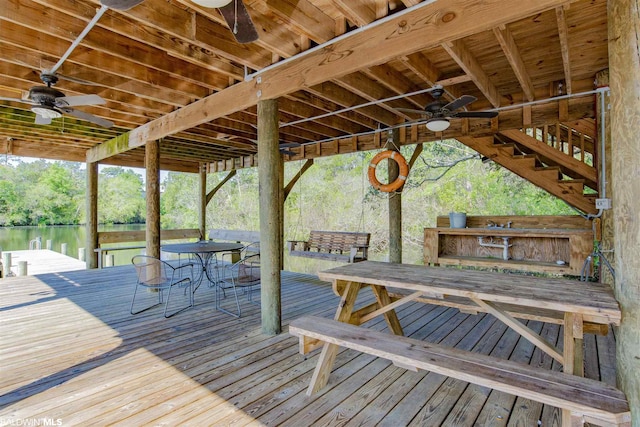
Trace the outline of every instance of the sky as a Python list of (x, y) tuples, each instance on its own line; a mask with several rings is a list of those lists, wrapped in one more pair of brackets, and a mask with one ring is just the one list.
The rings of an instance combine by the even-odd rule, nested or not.
[[(31, 163), (40, 160), (44, 160), (47, 162), (53, 163), (55, 161), (46, 159), (41, 159), (29, 157), (9, 156), (8, 155), (0, 161), (6, 162), (11, 165), (14, 165), (18, 162)], [(138, 168), (122, 167), (126, 170), (130, 170), (137, 174), (141, 176), (144, 182), (146, 175), (144, 168)], [(165, 180), (168, 174), (168, 171), (160, 171), (160, 180), (161, 182)], [(102, 169), (115, 166), (111, 165), (104, 165), (100, 164), (99, 167), (99, 173)], [(74, 162), (79, 164), (81, 169), (85, 169), (86, 165), (84, 162)]]

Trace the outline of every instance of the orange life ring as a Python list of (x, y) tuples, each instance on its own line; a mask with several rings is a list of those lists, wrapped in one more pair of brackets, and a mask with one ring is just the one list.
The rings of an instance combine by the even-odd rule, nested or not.
[[(409, 169), (406, 160), (399, 152), (391, 150), (387, 150), (379, 153), (370, 161), (368, 172), (368, 179), (373, 187), (383, 192), (392, 192), (403, 186), (408, 176)], [(397, 162), (399, 168), (399, 175), (396, 180), (387, 184), (382, 184), (377, 180), (375, 170), (379, 162), (387, 157)]]

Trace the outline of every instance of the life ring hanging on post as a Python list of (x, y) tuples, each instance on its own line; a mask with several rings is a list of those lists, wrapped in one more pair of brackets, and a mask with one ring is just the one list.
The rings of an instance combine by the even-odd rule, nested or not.
[[(405, 159), (398, 151), (390, 150), (379, 152), (371, 161), (368, 170), (368, 178), (372, 186), (378, 190), (384, 192), (393, 192), (403, 186), (408, 176), (409, 168)], [(399, 175), (397, 179), (387, 184), (382, 184), (377, 180), (375, 171), (379, 162), (386, 158), (394, 160), (399, 165)]]

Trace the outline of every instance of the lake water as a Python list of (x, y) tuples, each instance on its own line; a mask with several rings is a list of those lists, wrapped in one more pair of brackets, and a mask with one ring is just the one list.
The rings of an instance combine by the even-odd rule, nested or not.
[[(36, 226), (14, 227), (0, 227), (0, 249), (4, 251), (13, 251), (30, 249), (30, 242), (40, 237), (42, 249), (47, 249), (47, 240), (51, 240), (51, 249), (57, 252), (61, 252), (61, 245), (66, 242), (67, 248), (66, 255), (77, 258), (79, 248), (84, 248), (86, 244), (86, 226)], [(98, 231), (114, 231), (145, 230), (145, 224), (127, 224), (125, 225), (101, 225)], [(121, 265), (130, 262), (132, 256), (139, 252), (125, 253), (131, 251), (116, 251), (116, 265)]]
[[(86, 246), (86, 226), (29, 226), (27, 227), (0, 227), (0, 250), (7, 251), (26, 250), (30, 248), (30, 241), (41, 238), (43, 250), (47, 248), (47, 240), (51, 240), (51, 249), (57, 252), (61, 252), (61, 244), (66, 242), (68, 256), (78, 258), (78, 249)], [(344, 263), (289, 256), (285, 249), (284, 258), (284, 270), (314, 274), (320, 271), (345, 264)], [(113, 251), (115, 265), (124, 265), (130, 263), (133, 256), (142, 253), (142, 249), (131, 250)], [(130, 224), (126, 225), (101, 225), (98, 231), (116, 231), (145, 230), (145, 224)], [(420, 263), (421, 253), (410, 253), (405, 250), (404, 263)], [(369, 259), (381, 261), (385, 260), (387, 254), (381, 253), (369, 252)], [(171, 257), (167, 253), (162, 256)]]

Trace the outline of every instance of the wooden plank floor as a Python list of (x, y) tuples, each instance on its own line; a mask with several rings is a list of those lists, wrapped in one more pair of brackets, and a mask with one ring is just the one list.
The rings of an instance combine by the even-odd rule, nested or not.
[[(560, 411), (534, 402), (431, 373), (405, 371), (382, 359), (350, 350), (340, 351), (327, 387), (311, 398), (304, 394), (318, 356), (305, 357), (297, 353), (297, 340), (285, 333), (289, 322), (300, 315), (311, 314), (332, 317), (338, 303), (329, 286), (313, 276), (284, 272), (282, 292), (284, 334), (269, 336), (261, 335), (259, 308), (242, 299), (243, 318), (237, 319), (213, 309), (213, 290), (203, 287), (196, 294), (196, 307), (165, 320), (158, 308), (136, 316), (129, 315), (129, 305), (135, 279), (133, 267), (125, 266), (102, 270), (76, 271), (0, 279), (0, 424), (26, 425), (25, 420), (60, 421), (61, 425), (257, 426), (338, 426), (559, 426)], [(414, 303), (404, 306), (398, 313), (406, 334), (417, 338), (554, 369), (561, 367), (489, 315), (468, 315), (449, 308)], [(612, 333), (605, 337), (588, 335), (585, 342), (587, 376), (615, 384), (614, 338)], [(555, 343), (563, 341), (560, 326), (531, 321), (529, 325)], [(366, 325), (372, 328), (385, 330), (384, 322), (375, 319)]]
[(43, 249), (39, 250), (29, 250), (5, 251), (5, 253), (11, 253), (11, 266), (2, 266), (5, 268), (4, 273), (8, 278), (11, 275), (18, 275), (19, 271), (19, 261), (27, 261), (27, 275), (33, 275), (63, 271), (82, 270), (86, 270), (86, 263), (75, 258), (51, 250)]

